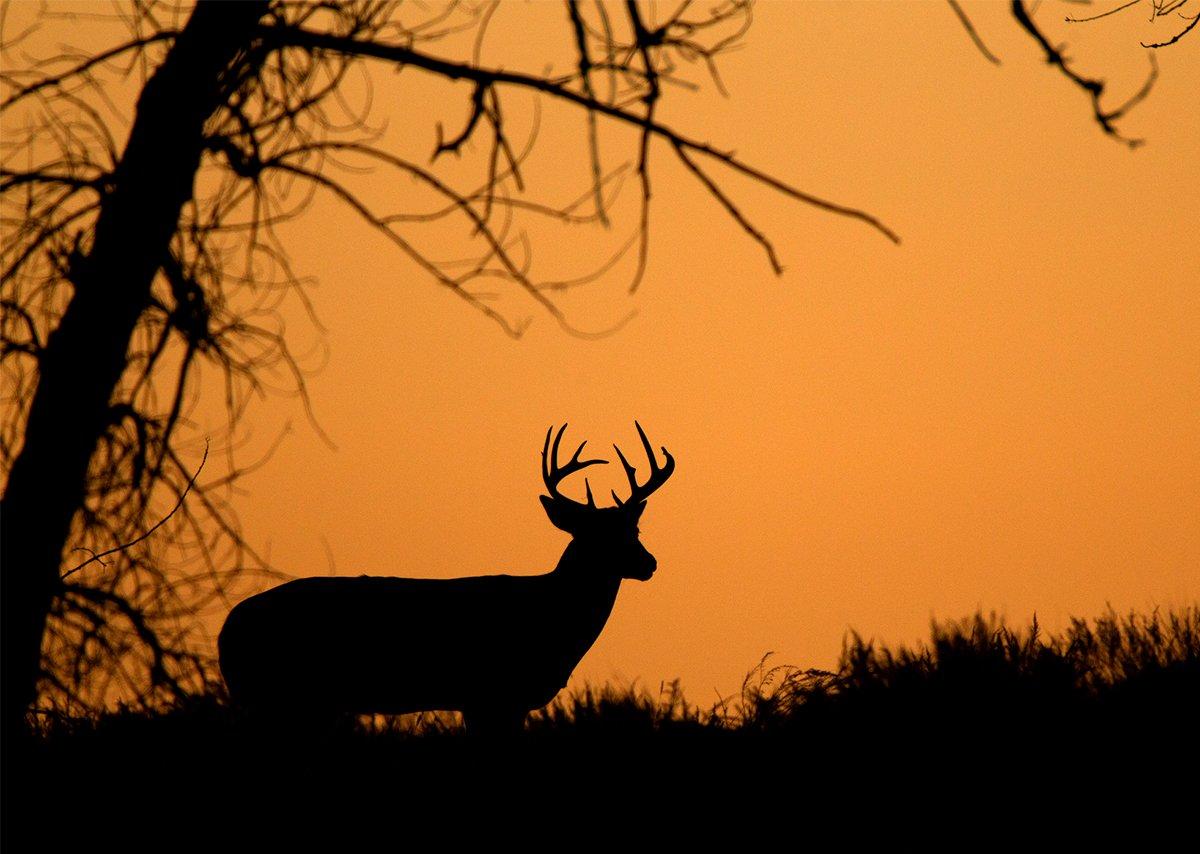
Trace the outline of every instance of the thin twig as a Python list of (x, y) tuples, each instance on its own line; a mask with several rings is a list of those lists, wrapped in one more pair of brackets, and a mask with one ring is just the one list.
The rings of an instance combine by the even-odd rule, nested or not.
[(1129, 2), (1107, 11), (1087, 17), (1082, 17), (1078, 18), (1069, 16), (1065, 17), (1065, 21), (1069, 23), (1077, 23), (1094, 21), (1117, 13), (1141, 2), (1141, 0), (1131, 0)]
[(947, 0), (949, 5), (980, 52), (987, 60), (998, 66), (1002, 64), (1000, 59), (989, 50), (978, 33), (970, 19), (956, 0)]
[(781, 275), (784, 269), (779, 261), (773, 245), (767, 237), (749, 221), (708, 175), (700, 169), (681, 147), (676, 144), (675, 149), (682, 162), (718, 201), (735, 221), (757, 242), (762, 246), (767, 255), (773, 270), (777, 275)]
[[(592, 65), (588, 48), (587, 33), (578, 5), (578, 0), (567, 0), (568, 13), (572, 23), (579, 58), (578, 63), (580, 80), (585, 94), (589, 99), (596, 99), (590, 76)], [(604, 205), (601, 181), (602, 169), (600, 161), (596, 115), (593, 110), (587, 110), (589, 154), (592, 176), (593, 195), (596, 208), (596, 213), (602, 225), (608, 227), (610, 223)]]
[(147, 539), (179, 510), (202, 470), (207, 459), (209, 448), (209, 444), (206, 439), (204, 453), (201, 461), (196, 471), (191, 477), (172, 510), (144, 533), (132, 540), (99, 553), (62, 574), (60, 578), (64, 579), (81, 570), (92, 563), (98, 561), (103, 563), (103, 558), (118, 552), (123, 551)]
[(1174, 37), (1166, 41), (1155, 43), (1140, 43), (1143, 47), (1155, 49), (1171, 45), (1177, 42), (1189, 32), (1196, 27), (1198, 22), (1200, 22), (1200, 13), (1199, 13), (1191, 19), (1191, 23)]

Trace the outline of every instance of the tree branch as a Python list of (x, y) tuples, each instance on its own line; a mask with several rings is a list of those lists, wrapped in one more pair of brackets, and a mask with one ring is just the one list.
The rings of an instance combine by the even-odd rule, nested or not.
[(462, 145), (469, 139), (485, 110), (483, 101), (489, 87), (478, 83), (473, 91), (471, 100), (472, 110), (465, 127), (457, 136), (450, 140), (443, 140), (442, 124), (438, 123), (437, 130), (438, 143), (430, 161), (436, 160), (441, 154), (448, 152), (458, 154)]
[(130, 41), (92, 56), (68, 70), (61, 73), (40, 79), (19, 89), (0, 104), (0, 110), (4, 110), (21, 100), (45, 88), (55, 86), (71, 77), (83, 74), (92, 68), (131, 50), (138, 50), (157, 42), (175, 39), (180, 33), (175, 30), (164, 30), (145, 37)]
[(1200, 13), (1198, 13), (1184, 29), (1170, 39), (1162, 42), (1154, 43), (1140, 43), (1143, 47), (1155, 49), (1171, 45), (1177, 42), (1195, 28), (1200, 20)]
[(956, 0), (947, 0), (949, 5), (981, 54), (989, 61), (997, 66), (1001, 65), (1001, 60), (989, 50), (975, 28), (973, 23)]
[(1105, 111), (1101, 104), (1101, 98), (1105, 89), (1105, 81), (1084, 77), (1071, 70), (1060, 50), (1051, 45), (1047, 38), (1033, 21), (1022, 0), (1012, 0), (1011, 11), (1018, 24), (1035, 40), (1045, 53), (1047, 63), (1060, 69), (1061, 73), (1074, 84), (1089, 94), (1095, 120), (1106, 134), (1133, 148), (1140, 146), (1144, 140), (1127, 138), (1120, 133), (1114, 122), (1132, 106), (1147, 95), (1150, 89), (1146, 86), (1134, 99), (1115, 111)]
[(95, 553), (88, 559), (62, 574), (59, 579), (65, 579), (94, 562), (103, 563), (103, 558), (115, 553), (123, 551), (145, 540), (163, 525), (179, 510), (202, 470), (208, 457), (208, 443), (206, 442), (203, 457), (197, 469), (188, 482), (171, 511), (150, 528), (134, 539), (99, 553)]
[(293, 47), (311, 51), (328, 51), (344, 55), (371, 58), (417, 67), (452, 80), (468, 80), (478, 83), (513, 86), (538, 91), (641, 129), (691, 151), (707, 156), (796, 200), (824, 211), (863, 222), (895, 243), (900, 244), (899, 236), (876, 217), (864, 211), (827, 200), (805, 192), (740, 160), (734, 153), (719, 150), (709, 144), (686, 136), (654, 120), (573, 91), (557, 81), (505, 70), (481, 68), (433, 57), (409, 47), (316, 32), (302, 28), (274, 25), (261, 28), (265, 41), (277, 48)]

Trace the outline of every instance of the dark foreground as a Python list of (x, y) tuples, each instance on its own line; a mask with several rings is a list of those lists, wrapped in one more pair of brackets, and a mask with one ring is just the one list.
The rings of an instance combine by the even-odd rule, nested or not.
[(537, 849), (620, 844), (638, 848), (736, 837), (744, 844), (852, 850), (869, 843), (928, 845), (1075, 842), (1128, 833), (1140, 849), (1194, 826), (1200, 813), (1200, 608), (1177, 613), (1081, 621), (1060, 638), (1007, 629), (982, 617), (937, 628), (924, 649), (883, 649), (854, 638), (834, 673), (759, 666), (750, 674), (740, 696), (709, 710), (689, 705), (672, 685), (657, 695), (610, 688), (579, 693), (531, 716), (524, 734), (503, 741), (464, 734), (453, 719), (348, 721), (320, 728), (297, 721), (252, 721), (214, 697), (201, 697), (168, 712), (109, 714), (97, 720), (47, 720), (40, 733), (5, 745), (5, 851), (101, 846), (122, 852), (232, 846), (233, 850), (346, 850), (459, 848), (510, 842)]

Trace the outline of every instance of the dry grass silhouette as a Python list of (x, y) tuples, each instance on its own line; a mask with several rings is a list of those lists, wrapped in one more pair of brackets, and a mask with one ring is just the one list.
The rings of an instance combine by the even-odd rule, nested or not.
[[(1190, 730), (1200, 710), (1200, 606), (1164, 612), (1117, 614), (1113, 610), (1093, 620), (1074, 619), (1063, 633), (1046, 634), (1035, 618), (1029, 626), (1013, 628), (995, 614), (933, 624), (929, 641), (913, 646), (890, 647), (849, 632), (837, 667), (831, 671), (774, 664), (769, 654), (749, 672), (739, 693), (706, 707), (689, 701), (678, 681), (651, 689), (640, 684), (587, 686), (560, 694), (551, 704), (532, 714), (519, 741), (527, 743), (686, 736), (698, 743), (729, 738), (807, 741), (817, 732), (863, 736), (875, 725), (941, 729), (946, 736), (988, 723), (1002, 722), (1010, 733), (1065, 727), (1077, 731), (1115, 716), (1128, 720), (1154, 717), (1160, 730), (1177, 724)], [(165, 713), (125, 710), (88, 717), (40, 716), (34, 749), (54, 752), (67, 743), (136, 751), (136, 742), (187, 739), (239, 742), (298, 736), (287, 720), (253, 721), (215, 692), (190, 697)], [(373, 742), (373, 749), (402, 753), (417, 743), (481, 743), (465, 734), (456, 713), (425, 713), (414, 715), (349, 718), (327, 731), (302, 733), (307, 741)]]
[[(934, 625), (927, 643), (891, 648), (850, 633), (836, 669), (825, 671), (758, 663), (736, 695), (706, 708), (687, 700), (679, 685), (586, 687), (563, 695), (531, 717), (522, 735), (500, 740), (466, 734), (453, 714), (345, 719), (340, 726), (316, 730), (298, 721), (249, 719), (214, 693), (191, 697), (166, 714), (126, 711), (85, 718), (45, 718), (29, 743), (7, 745), (6, 772), (21, 770), (28, 785), (8, 790), (7, 835), (52, 826), (60, 836), (135, 820), (146, 841), (160, 838), (146, 828), (160, 825), (175, 834), (188, 821), (220, 835), (249, 823), (286, 836), (303, 832), (282, 817), (315, 808), (329, 825), (355, 815), (438, 826), (448, 833), (484, 833), (484, 826), (463, 819), (489, 809), (516, 827), (569, 830), (576, 815), (612, 832), (632, 809), (651, 819), (673, 816), (694, 830), (705, 822), (758, 821), (766, 814), (861, 820), (860, 835), (953, 830), (967, 816), (1007, 823), (1045, 821), (1095, 827), (1109, 807), (1130, 816), (1146, 797), (1169, 820), (1171, 798), (1185, 796), (1198, 745), (1195, 721), (1200, 719), (1200, 606), (1178, 610), (1074, 620), (1062, 634), (1046, 634), (1036, 623), (1015, 629), (993, 615)], [(73, 791), (70, 828), (55, 825), (60, 806), (37, 793)], [(880, 817), (894, 813), (901, 823), (889, 824)]]

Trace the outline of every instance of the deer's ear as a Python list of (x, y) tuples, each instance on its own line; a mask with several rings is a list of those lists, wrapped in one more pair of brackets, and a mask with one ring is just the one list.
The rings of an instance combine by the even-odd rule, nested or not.
[(542, 495), (539, 497), (549, 519), (554, 526), (568, 533), (573, 533), (573, 527), (571, 524), (570, 514), (564, 506), (548, 496)]

